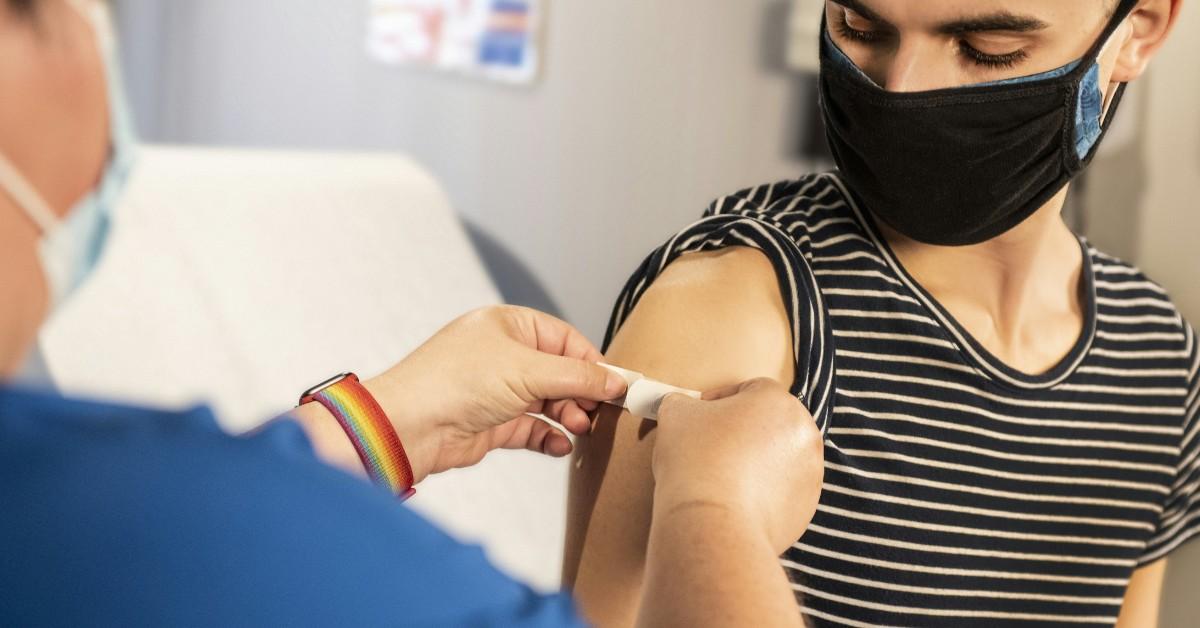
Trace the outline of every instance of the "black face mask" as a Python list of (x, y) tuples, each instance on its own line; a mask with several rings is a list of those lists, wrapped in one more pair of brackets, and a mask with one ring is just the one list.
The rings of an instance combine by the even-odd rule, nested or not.
[(1119, 86), (1097, 137), (1081, 157), (1076, 140), (1076, 114), (1084, 80), (1093, 69), (1106, 42), (1137, 4), (1137, 0), (1122, 0), (1104, 33), (1078, 65), (1061, 76), (1027, 82), (1007, 82), (912, 93), (889, 92), (876, 85), (859, 70), (834, 56), (841, 54), (826, 37), (821, 46), (820, 100), (832, 153), (844, 179), (861, 204), (900, 233), (926, 244), (953, 246), (977, 244), (1003, 234), (1024, 221), (1054, 197), (1091, 161), (1123, 95), (1125, 84)]

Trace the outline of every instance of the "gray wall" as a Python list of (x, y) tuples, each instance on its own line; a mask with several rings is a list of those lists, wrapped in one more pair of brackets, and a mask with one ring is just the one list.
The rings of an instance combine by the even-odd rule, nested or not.
[(447, 188), (458, 211), (531, 267), (568, 318), (598, 341), (617, 292), (644, 255), (697, 215), (712, 197), (745, 186), (795, 175), (807, 168), (792, 155), (802, 117), (809, 113), (812, 95), (797, 87), (797, 78), (779, 70), (786, 1), (624, 0), (550, 2), (542, 80), (532, 88), (509, 87), (405, 68), (386, 67), (369, 60), (364, 51), (367, 0), (301, 3), (283, 0), (176, 2), (118, 0), (130, 86), (144, 138), (153, 141), (268, 147), (399, 150), (410, 154), (433, 170)]

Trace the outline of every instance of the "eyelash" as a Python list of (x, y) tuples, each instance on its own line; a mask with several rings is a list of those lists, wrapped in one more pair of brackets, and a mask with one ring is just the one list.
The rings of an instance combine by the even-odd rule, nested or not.
[(842, 36), (851, 40), (869, 44), (878, 42), (883, 36), (876, 31), (862, 31), (854, 28), (849, 25), (843, 13), (839, 18), (836, 26)]
[[(984, 53), (973, 47), (964, 40), (959, 40), (959, 47), (960, 53), (971, 62), (981, 66), (993, 69), (1005, 69), (1014, 67), (1027, 58), (1028, 54), (1025, 50), (1019, 50), (1001, 55), (992, 55)], [(884, 35), (873, 31), (862, 31), (849, 26), (843, 13), (839, 18), (836, 27), (841, 35), (850, 40), (869, 45), (877, 43), (883, 39)]]
[(965, 41), (960, 40), (959, 45), (960, 49), (960, 53), (975, 63), (981, 66), (998, 69), (1005, 69), (1014, 67), (1027, 58), (1028, 54), (1023, 50), (1019, 50), (1001, 55), (991, 55), (984, 53), (973, 47)]

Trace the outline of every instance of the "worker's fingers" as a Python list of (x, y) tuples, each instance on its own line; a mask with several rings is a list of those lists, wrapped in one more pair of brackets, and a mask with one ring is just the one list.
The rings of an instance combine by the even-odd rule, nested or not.
[(555, 458), (559, 458), (567, 456), (573, 451), (573, 447), (569, 439), (560, 432), (552, 429), (544, 441), (541, 452)]
[(594, 363), (602, 361), (603, 357), (600, 351), (577, 329), (568, 325), (562, 355), (565, 357), (570, 357)]
[(492, 443), (492, 448), (513, 449), (524, 449), (556, 457), (560, 457), (570, 454), (573, 448), (569, 439), (557, 429), (546, 422), (536, 417), (525, 415), (515, 419), (509, 424), (505, 426), (500, 441)]
[(583, 334), (570, 324), (546, 313), (528, 308), (511, 308), (510, 312), (517, 319), (518, 339), (538, 351), (552, 355), (574, 358), (591, 362), (599, 362), (602, 358), (600, 352)]
[(545, 404), (542, 414), (557, 422), (573, 434), (580, 435), (586, 433), (590, 427), (590, 420), (586, 411), (579, 406), (574, 400), (556, 400)]
[(588, 414), (598, 407), (599, 403), (583, 400), (569, 400), (539, 400), (527, 406), (524, 412), (530, 414), (540, 414), (552, 419), (561, 424), (574, 434), (584, 434), (590, 427), (591, 422)]
[(702, 411), (704, 403), (720, 401), (744, 394), (754, 394), (780, 392), (784, 391), (783, 387), (776, 381), (764, 378), (750, 380), (734, 385), (711, 390), (704, 393), (701, 400), (697, 400), (688, 396), (674, 393), (664, 398), (660, 403), (658, 414), (660, 422), (682, 420), (686, 420), (688, 414)]
[(781, 384), (769, 378), (756, 378), (734, 385), (725, 387), (703, 393), (703, 399), (707, 401), (715, 401), (735, 396), (744, 393), (769, 391), (773, 390), (782, 389)]
[(543, 404), (543, 410), (540, 414), (560, 423), (563, 423), (563, 415), (572, 403), (570, 400), (560, 400), (556, 400), (548, 401)]
[(523, 387), (531, 397), (528, 401), (559, 399), (575, 399), (597, 401), (606, 401), (618, 398), (625, 393), (626, 385), (624, 379), (618, 375), (594, 363), (578, 359), (539, 354), (531, 360), (527, 369), (523, 376)]
[(735, 385), (727, 386), (712, 390), (703, 393), (702, 399), (706, 401), (715, 401), (734, 396), (742, 390), (743, 384), (739, 384)]

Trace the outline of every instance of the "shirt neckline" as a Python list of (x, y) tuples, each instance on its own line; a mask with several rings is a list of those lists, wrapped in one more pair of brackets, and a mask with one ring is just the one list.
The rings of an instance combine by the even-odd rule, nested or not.
[(1083, 262), (1084, 300), (1084, 327), (1079, 337), (1067, 355), (1048, 371), (1040, 374), (1029, 374), (1014, 368), (997, 357), (976, 340), (951, 313), (947, 310), (910, 275), (894, 253), (871, 216), (862, 209), (836, 172), (829, 175), (851, 208), (856, 220), (895, 275), (934, 317), (945, 331), (949, 333), (963, 359), (990, 378), (1011, 388), (1027, 390), (1049, 389), (1060, 384), (1071, 376), (1082, 363), (1095, 340), (1097, 325), (1097, 307), (1093, 257), (1086, 239), (1077, 235)]

